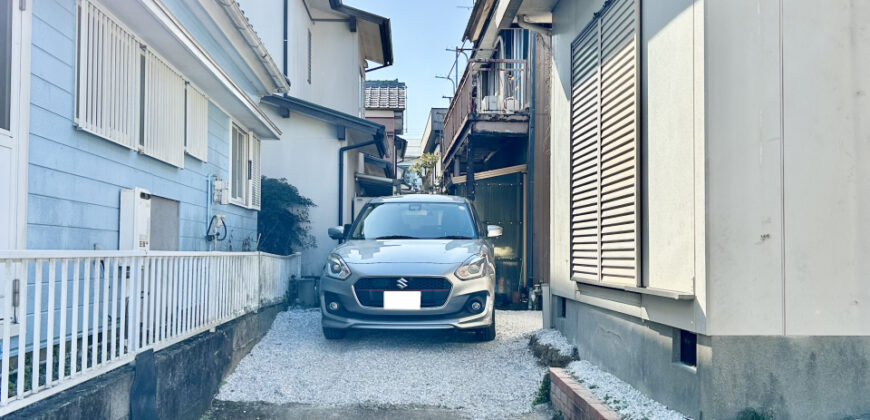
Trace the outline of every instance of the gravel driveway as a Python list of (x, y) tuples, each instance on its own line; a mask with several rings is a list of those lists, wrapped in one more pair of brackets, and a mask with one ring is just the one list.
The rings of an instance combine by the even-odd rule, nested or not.
[(497, 311), (497, 339), (491, 342), (478, 343), (469, 335), (450, 332), (415, 332), (353, 331), (342, 341), (326, 341), (320, 332), (320, 314), (318, 310), (292, 310), (278, 315), (270, 331), (240, 363), (221, 388), (216, 399), (235, 402), (258, 401), (275, 404), (308, 404), (316, 406), (425, 407), (456, 410), (459, 415), (475, 418), (515, 418), (531, 412), (533, 399), (546, 369), (537, 364), (527, 345), (530, 334), (541, 327), (541, 312)]

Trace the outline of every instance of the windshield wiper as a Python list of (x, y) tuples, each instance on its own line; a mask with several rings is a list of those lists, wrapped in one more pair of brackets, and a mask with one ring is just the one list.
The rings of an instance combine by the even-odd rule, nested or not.
[(380, 240), (399, 239), (418, 239), (420, 238), (410, 236), (402, 235), (386, 235), (388, 236), (384, 236), (376, 237), (375, 240)]
[(432, 239), (458, 239), (456, 240), (463, 239), (474, 239), (471, 237), (460, 235), (447, 235), (449, 236), (445, 236), (434, 238)]

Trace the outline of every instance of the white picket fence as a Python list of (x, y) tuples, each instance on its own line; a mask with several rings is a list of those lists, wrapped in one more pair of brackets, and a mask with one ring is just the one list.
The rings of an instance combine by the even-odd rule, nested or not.
[(132, 361), (137, 353), (151, 349), (160, 350), (243, 315), (280, 301), (284, 298), (292, 275), (300, 276), (300, 255), (285, 257), (255, 252), (233, 253), (221, 252), (67, 251), (27, 251), (0, 251), (0, 328), (2, 335), (2, 370), (0, 374), (0, 417)]

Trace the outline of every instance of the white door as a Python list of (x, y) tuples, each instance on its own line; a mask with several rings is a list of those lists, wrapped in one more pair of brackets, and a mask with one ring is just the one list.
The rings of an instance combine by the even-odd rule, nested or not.
[(23, 219), (23, 197), (26, 187), (23, 172), (26, 168), (26, 140), (29, 93), (29, 77), (21, 77), (29, 73), (29, 29), (30, 16), (27, 3), (19, 0), (0, 0), (0, 249), (10, 249), (23, 247), (24, 224)]

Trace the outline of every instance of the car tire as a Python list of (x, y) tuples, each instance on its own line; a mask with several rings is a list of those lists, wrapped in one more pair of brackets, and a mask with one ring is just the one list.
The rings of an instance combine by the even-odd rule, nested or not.
[(346, 335), (346, 329), (340, 329), (323, 327), (322, 329), (324, 337), (328, 340), (338, 340), (343, 339)]
[(493, 341), (496, 336), (496, 332), (495, 313), (493, 309), (492, 322), (488, 327), (479, 329), (475, 331), (475, 335), (477, 340), (483, 342)]

